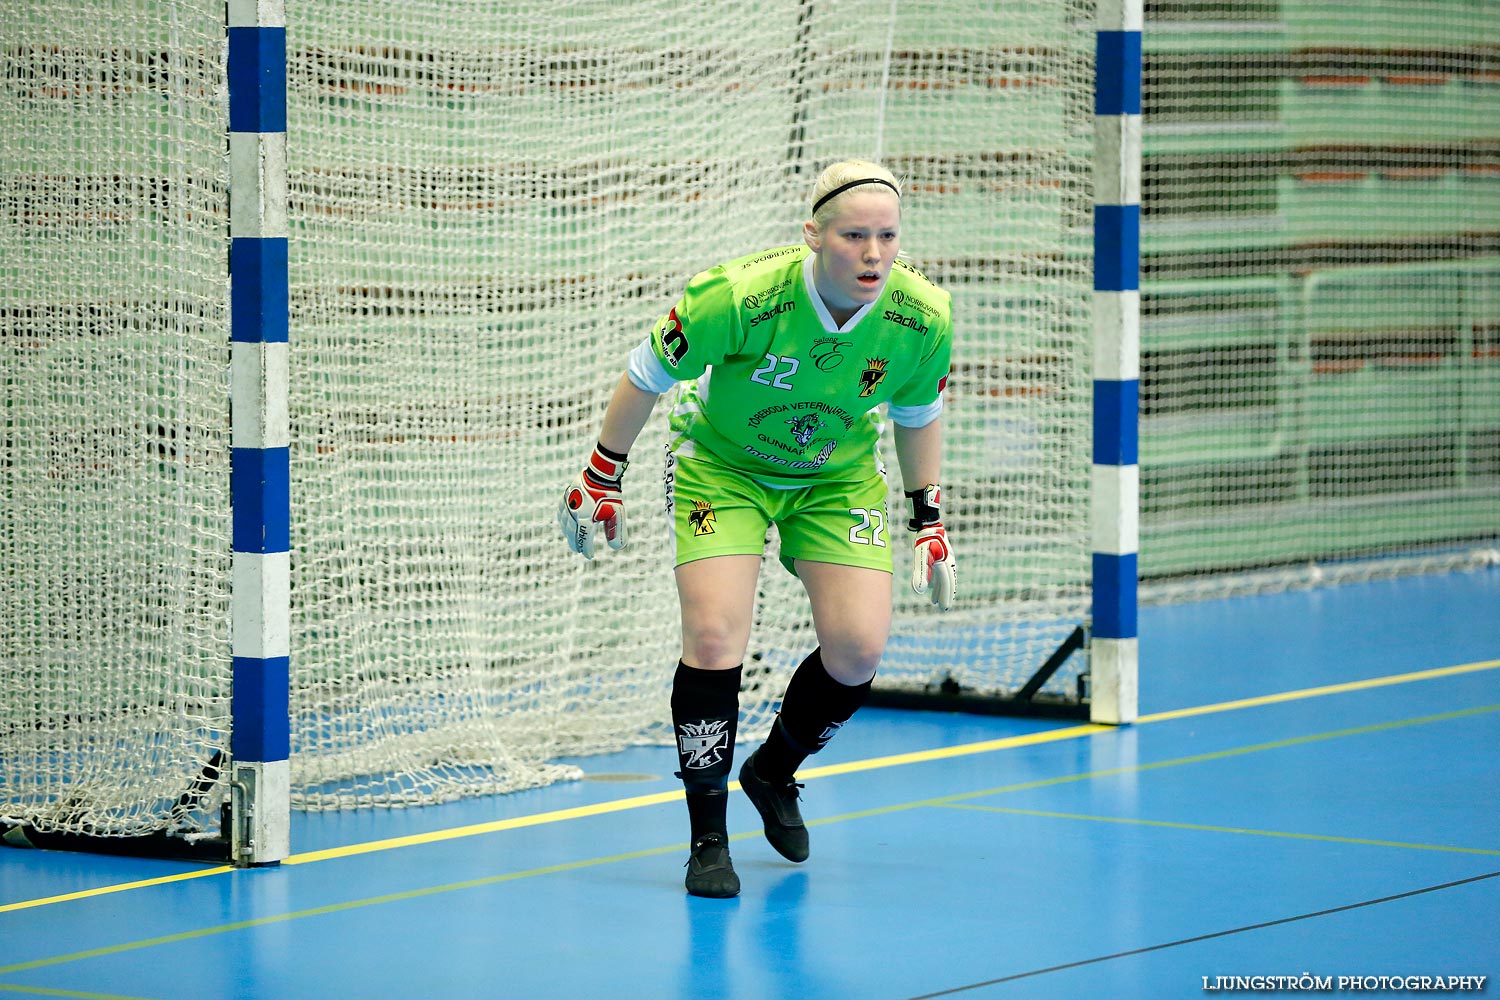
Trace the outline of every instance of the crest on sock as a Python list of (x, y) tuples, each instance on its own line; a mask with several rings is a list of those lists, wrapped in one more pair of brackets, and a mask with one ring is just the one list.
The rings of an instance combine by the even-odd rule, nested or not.
[(706, 720), (698, 723), (683, 723), (678, 726), (678, 745), (685, 769), (708, 769), (725, 760), (723, 754), (728, 744), (728, 720)]

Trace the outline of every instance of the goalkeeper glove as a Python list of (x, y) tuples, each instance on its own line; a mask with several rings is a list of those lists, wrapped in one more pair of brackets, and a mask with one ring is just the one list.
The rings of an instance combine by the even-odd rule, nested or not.
[(621, 490), (621, 478), (628, 464), (625, 455), (610, 452), (601, 445), (597, 445), (584, 470), (565, 491), (558, 512), (559, 527), (571, 551), (580, 553), (589, 561), (594, 558), (596, 532), (602, 530), (608, 546), (616, 550), (621, 549), (626, 542), (624, 501)]
[(914, 563), (911, 581), (912, 589), (919, 595), (930, 593), (932, 602), (945, 611), (950, 609), (956, 592), (956, 566), (952, 547), (947, 537), (940, 515), (941, 489), (936, 485), (928, 485), (922, 489), (905, 493), (912, 505), (912, 516), (908, 523), (908, 529), (917, 533), (914, 543)]

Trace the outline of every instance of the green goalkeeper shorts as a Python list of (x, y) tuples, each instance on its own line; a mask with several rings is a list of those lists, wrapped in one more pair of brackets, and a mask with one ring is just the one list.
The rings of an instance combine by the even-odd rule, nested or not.
[(792, 489), (770, 488), (729, 467), (669, 449), (664, 480), (666, 508), (671, 523), (675, 566), (718, 555), (763, 553), (770, 524), (778, 526), (781, 563), (795, 575), (794, 562), (798, 559), (892, 571), (893, 565), (886, 512), (887, 484), (884, 475), (877, 471), (861, 482), (818, 482)]

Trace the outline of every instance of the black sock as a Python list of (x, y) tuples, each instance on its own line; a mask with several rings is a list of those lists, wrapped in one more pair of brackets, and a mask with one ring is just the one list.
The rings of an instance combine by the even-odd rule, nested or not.
[(850, 719), (867, 698), (872, 685), (870, 681), (854, 686), (843, 685), (829, 675), (822, 662), (820, 649), (815, 649), (798, 667), (788, 684), (779, 714), (765, 743), (755, 754), (755, 770), (758, 776), (767, 780), (790, 779), (808, 756), (821, 750), (844, 723)]
[(671, 706), (680, 770), (677, 775), (684, 781), (693, 842), (705, 833), (716, 832), (727, 836), (727, 786), (732, 764), (739, 709), (739, 691), (742, 669), (706, 670), (691, 667), (680, 661), (673, 682)]

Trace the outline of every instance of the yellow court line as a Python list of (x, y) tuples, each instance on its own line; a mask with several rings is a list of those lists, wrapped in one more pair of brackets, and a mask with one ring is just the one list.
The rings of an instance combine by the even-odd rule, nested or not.
[(1291, 832), (1153, 820), (1124, 817), (1078, 814), (982, 805), (971, 803), (949, 803), (944, 807), (1000, 814), (1143, 826), (1199, 832), (1208, 832), (1360, 845), (1491, 856), (1500, 856), (1500, 850), (1494, 849), (1472, 848)]
[(623, 799), (430, 832), (293, 855), (282, 862), (289, 865), (304, 864), (412, 846), (429, 844), (481, 835), (602, 815), (681, 800), (685, 794), (680, 788), (672, 791), (650, 794)]
[[(1500, 668), (1500, 659), (1479, 662), (1291, 691), (1140, 716), (1134, 724), (1139, 725), (1207, 715), (1298, 700), (1442, 678)], [(1122, 728), (1110, 725), (1086, 724), (1077, 726), (1000, 739), (864, 760), (799, 771), (799, 778), (807, 779), (952, 758), (1091, 735)]]
[[(682, 800), (681, 789), (584, 806), (292, 855), (281, 863), (291, 866), (440, 842), (625, 811)], [(1010, 737), (881, 757), (803, 770), (798, 777), (807, 780), (883, 768), (950, 759), (1066, 740), (1117, 730), (1115, 726), (1086, 724)], [(1135, 725), (1140, 725), (1395, 685), (1444, 678), (1500, 668), (1500, 660), (1491, 660), (1310, 688), (1140, 716)], [(201, 871), (1, 905), (1, 913), (233, 871), (232, 867), (222, 866)]]
[(37, 996), (69, 998), (73, 1000), (150, 1000), (145, 998), (108, 994), (67, 990), (0, 983), (0, 992), (16, 993)]
[[(294, 855), (284, 860), (282, 864), (302, 864), (475, 836), (576, 819), (585, 818), (678, 801), (683, 798), (683, 790), (676, 790), (471, 825)], [(1103, 725), (1082, 725), (951, 747), (881, 757), (801, 771), (798, 776), (803, 780), (982, 753), (1076, 738), (1117, 728)], [(730, 790), (739, 790), (739, 783), (731, 781)]]
[(1116, 730), (1120, 727), (1098, 724), (1084, 724), (1075, 726), (967, 744), (872, 758), (840, 764), (799, 770), (797, 777), (804, 780), (912, 764), (929, 762), (1067, 740)]
[(1500, 668), (1500, 659), (1472, 663), (1311, 688), (1209, 705), (1150, 714), (1138, 718), (1137, 725), (1178, 719), (1348, 692), (1367, 690), (1393, 685), (1455, 676)]
[(235, 867), (228, 865), (197, 870), (161, 877), (96, 888), (48, 897), (0, 905), (0, 914), (32, 907), (95, 897), (112, 893), (161, 885), (233, 872)]
[(1137, 774), (1190, 764), (1203, 763), (1268, 751), (1306, 745), (1344, 737), (1368, 734), (1500, 712), (1500, 703), (1431, 715), (1352, 727), (1158, 761), (1068, 774), (887, 806), (807, 822), (812, 825), (861, 819), (926, 807), (945, 807), (982, 798), (1129, 774)]

